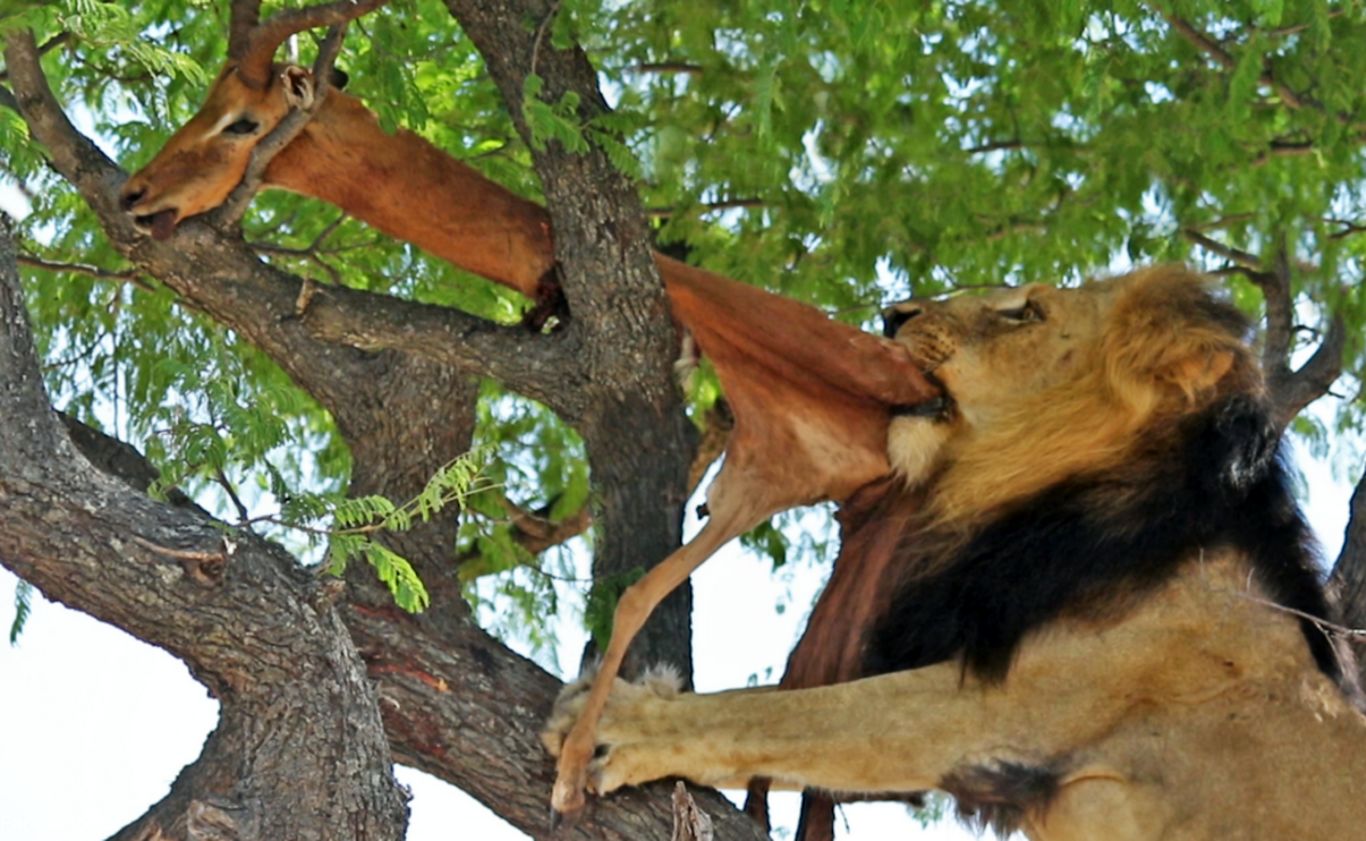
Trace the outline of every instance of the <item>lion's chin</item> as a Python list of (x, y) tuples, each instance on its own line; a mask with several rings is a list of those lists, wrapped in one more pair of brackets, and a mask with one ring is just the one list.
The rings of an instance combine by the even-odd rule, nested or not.
[(892, 417), (888, 431), (888, 458), (893, 471), (911, 487), (922, 485), (934, 472), (945, 444), (952, 431), (952, 424), (940, 418), (908, 415)]

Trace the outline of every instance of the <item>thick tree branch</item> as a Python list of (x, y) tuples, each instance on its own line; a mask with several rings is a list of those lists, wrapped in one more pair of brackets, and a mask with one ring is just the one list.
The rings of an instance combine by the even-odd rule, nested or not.
[[(1349, 519), (1345, 530), (1343, 544), (1332, 572), (1329, 585), (1339, 611), (1338, 621), (1344, 625), (1355, 628), (1366, 627), (1366, 473), (1363, 473), (1352, 495), (1349, 508)], [(1359, 669), (1366, 678), (1366, 648), (1358, 642)]]
[[(379, 683), (380, 709), (397, 759), (459, 785), (535, 838), (547, 837), (544, 796), (552, 772), (535, 735), (561, 684), (526, 659), (513, 654), (467, 620), (464, 612), (445, 602), (419, 617), (402, 613), (365, 570), (347, 577), (351, 601), (344, 609), (347, 625), (366, 661), (371, 678)], [(662, 785), (646, 794), (616, 797), (597, 805), (573, 831), (556, 838), (630, 840), (667, 837), (665, 791)], [(67, 421), (73, 442), (104, 471), (138, 488), (156, 479), (156, 471), (133, 448), (74, 421)], [(389, 451), (388, 465), (367, 449), (361, 451), (366, 464), (356, 493), (372, 492), (376, 483), (402, 484), (389, 472), (405, 463), (440, 457), (439, 449), (424, 457), (422, 446)], [(760, 834), (714, 793), (699, 794), (707, 812), (717, 817), (725, 838), (761, 838)], [(430, 583), (441, 586), (435, 564), (444, 560), (444, 551), (418, 533), (418, 544), (402, 545)], [(200, 774), (198, 768), (186, 772), (186, 778)]]
[[(206, 747), (205, 759), (182, 777), (173, 796), (139, 822), (140, 832), (176, 839), (189, 838), (189, 826), (211, 808), (223, 816), (225, 837), (334, 838), (338, 837), (401, 838), (406, 806), (390, 773), (388, 750), (371, 685), (335, 611), (313, 603), (313, 581), (286, 553), (249, 535), (233, 534), (195, 510), (157, 503), (102, 475), (76, 454), (44, 395), (23, 306), (8, 223), (0, 216), (0, 535), (0, 562), (44, 592), (165, 649), (184, 661), (223, 705), (219, 729)], [(211, 768), (232, 768), (233, 778), (228, 786)], [(349, 722), (345, 734), (329, 724), (337, 719)]]
[(1297, 370), (1290, 372), (1278, 379), (1269, 379), (1269, 391), (1274, 410), (1275, 420), (1283, 427), (1291, 422), (1305, 407), (1325, 394), (1342, 373), (1344, 352), (1348, 334), (1345, 321), (1342, 316), (1336, 314), (1331, 317), (1328, 328), (1313, 355)]
[(397, 350), (444, 364), (472, 375), (489, 375), (524, 395), (542, 402), (572, 423), (586, 411), (582, 390), (583, 376), (572, 363), (582, 340), (574, 331), (562, 331), (549, 335), (534, 334), (521, 327), (501, 326), (454, 310), (341, 287), (318, 287), (300, 317), (311, 335), (321, 340), (371, 351)]
[(1269, 269), (1251, 276), (1262, 292), (1265, 303), (1266, 321), (1262, 359), (1263, 369), (1271, 383), (1273, 393), (1290, 375), (1290, 355), (1292, 350), (1294, 330), (1293, 280), (1288, 246), (1282, 241), (1277, 248)]
[[(666, 557), (680, 543), (687, 477), (695, 434), (685, 416), (672, 371), (678, 346), (668, 304), (649, 246), (649, 232), (635, 187), (597, 147), (581, 154), (570, 152), (557, 142), (539, 143), (525, 121), (523, 103), (526, 82), (533, 73), (542, 80), (541, 98), (553, 103), (572, 93), (579, 103), (576, 122), (587, 126), (609, 111), (588, 58), (578, 46), (559, 49), (544, 35), (559, 5), (553, 0), (447, 0), (447, 5), (481, 53), (520, 134), (531, 146), (552, 221), (556, 256), (574, 319), (567, 331), (580, 338), (586, 412), (574, 423), (586, 442), (595, 487), (601, 501), (603, 539), (595, 555), (594, 577), (627, 576)], [(629, 669), (653, 662), (672, 662), (691, 674), (690, 593), (684, 586), (663, 604), (633, 645)]]

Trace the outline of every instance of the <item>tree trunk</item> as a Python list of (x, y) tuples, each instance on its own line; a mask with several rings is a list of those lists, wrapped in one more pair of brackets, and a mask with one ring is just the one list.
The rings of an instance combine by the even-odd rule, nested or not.
[(220, 721), (200, 760), (182, 773), (169, 796), (119, 837), (186, 837), (336, 839), (397, 839), (403, 836), (407, 809), (391, 771), (389, 754), (374, 689), (335, 609), (320, 597), (316, 579), (277, 548), (251, 536), (224, 532), (200, 512), (155, 502), (102, 475), (76, 453), (44, 394), (23, 306), (8, 219), (0, 216), (0, 552), (6, 566), (50, 595), (125, 629), (181, 658), (221, 704)]
[[(644, 213), (633, 185), (596, 147), (583, 154), (568, 151), (557, 142), (539, 144), (523, 117), (522, 100), (527, 78), (533, 72), (544, 78), (543, 99), (554, 102), (570, 91), (579, 97), (579, 122), (586, 126), (609, 110), (598, 88), (596, 73), (580, 48), (555, 49), (546, 33), (560, 5), (544, 0), (447, 0), (447, 5), (481, 53), (521, 135), (531, 148), (552, 218), (556, 257), (571, 315), (570, 328), (582, 349), (585, 378), (576, 406), (566, 418), (583, 434), (601, 510), (602, 542), (594, 558), (594, 578), (619, 584), (633, 573), (664, 559), (681, 541), (682, 508), (687, 496), (687, 471), (697, 444), (672, 376), (679, 345), (649, 245)], [(690, 589), (685, 585), (659, 606), (633, 645), (626, 671), (654, 662), (671, 662), (691, 676)]]

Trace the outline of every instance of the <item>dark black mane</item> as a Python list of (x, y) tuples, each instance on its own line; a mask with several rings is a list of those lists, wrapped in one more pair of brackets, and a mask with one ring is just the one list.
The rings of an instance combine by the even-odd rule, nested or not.
[[(1116, 604), (1116, 598), (1152, 591), (1202, 550), (1235, 548), (1247, 556), (1257, 581), (1274, 602), (1316, 618), (1328, 616), (1313, 541), (1291, 493), (1288, 470), (1277, 450), (1278, 435), (1263, 406), (1250, 398), (1235, 397), (1183, 422), (1180, 431), (1113, 474), (1084, 476), (1055, 485), (1015, 505), (963, 542), (944, 560), (924, 557), (935, 551), (933, 538), (904, 547), (903, 569), (938, 569), (904, 582), (867, 642), (866, 675), (922, 667), (961, 656), (964, 669), (991, 682), (1004, 680), (1023, 636), (1070, 610), (1093, 610)], [(1305, 639), (1320, 669), (1337, 680), (1340, 668), (1329, 639), (1311, 620), (1301, 620)]]

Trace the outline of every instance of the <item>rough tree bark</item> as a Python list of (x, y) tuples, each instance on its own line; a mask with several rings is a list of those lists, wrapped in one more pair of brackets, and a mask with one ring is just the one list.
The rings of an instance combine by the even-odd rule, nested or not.
[[(406, 497), (440, 466), (467, 448), (471, 427), (470, 374), (490, 375), (571, 419), (620, 412), (655, 439), (654, 463), (667, 459), (685, 473), (690, 453), (680, 411), (673, 396), (674, 444), (653, 433), (670, 389), (668, 365), (643, 366), (654, 385), (643, 391), (639, 379), (622, 383), (614, 403), (605, 383), (594, 393), (581, 393), (576, 386), (608, 371), (584, 363), (604, 355), (603, 335), (625, 356), (641, 361), (659, 355), (636, 347), (639, 340), (660, 343), (662, 334), (646, 315), (627, 320), (628, 329), (594, 329), (592, 305), (576, 309), (576, 327), (548, 337), (500, 327), (455, 312), (374, 296), (347, 297), (331, 303), (399, 331), (412, 330), (411, 310), (444, 328), (415, 340), (432, 351), (425, 358), (396, 351), (368, 352), (317, 340), (292, 315), (302, 281), (260, 262), (238, 239), (193, 222), (168, 245), (137, 235), (115, 203), (125, 175), (69, 124), (45, 83), (31, 37), (12, 34), (5, 53), (16, 104), (60, 173), (73, 183), (100, 217), (109, 238), (135, 265), (165, 282), (184, 302), (251, 340), (332, 413), (354, 456), (353, 491)], [(458, 592), (450, 559), (454, 522), (447, 521), (404, 536), (397, 547), (412, 559), (433, 593), (433, 607), (419, 618), (401, 614), (367, 569), (352, 569), (339, 609), (350, 637), (378, 687), (378, 704), (394, 756), (459, 786), (534, 837), (546, 837), (546, 803), (553, 770), (534, 736), (559, 685), (555, 679), (499, 644), (474, 625)], [(664, 789), (603, 801), (562, 837), (632, 839), (669, 836), (672, 820), (668, 791)], [(604, 521), (648, 524), (644, 548), (633, 554), (628, 529), (618, 533), (618, 555), (640, 561), (662, 557), (677, 541), (677, 517), (660, 516), (682, 504), (663, 505), (657, 494), (605, 498)], [(128, 831), (184, 810), (201, 779), (226, 779), (222, 753), (210, 751), (184, 772), (167, 800)], [(715, 794), (700, 799), (717, 820), (718, 838), (758, 838), (764, 835)], [(84, 610), (83, 595), (66, 590), (60, 577), (37, 578), (19, 570), (53, 597)], [(612, 450), (602, 447), (594, 464), (596, 483), (631, 469), (611, 470)], [(231, 636), (242, 640), (256, 633), (244, 616)], [(7, 525), (24, 513), (6, 504), (0, 514)], [(618, 272), (611, 271), (592, 282), (609, 285)], [(617, 306), (606, 305), (604, 318), (620, 316)], [(614, 505), (636, 510), (607, 517)], [(616, 247), (609, 237), (597, 241), (601, 250)], [(643, 409), (636, 401), (640, 394), (652, 396)], [(674, 634), (661, 647), (680, 647)], [(312, 837), (294, 832), (265, 837)], [(629, 412), (646, 412), (644, 423)], [(661, 549), (664, 533), (674, 542)]]
[(45, 592), (179, 656), (220, 702), (220, 720), (199, 761), (182, 775), (171, 794), (119, 838), (187, 837), (211, 829), (221, 838), (376, 839), (401, 838), (407, 817), (402, 795), (394, 779), (375, 691), (336, 610), (320, 591), (315, 577), (274, 546), (249, 535), (226, 533), (199, 511), (157, 503), (100, 473), (76, 453), (43, 391), (23, 306), (9, 222), (0, 216), (0, 506), (5, 526), (0, 532), (0, 555), (6, 566)]
[[(594, 578), (613, 579), (664, 558), (680, 543), (683, 509), (688, 494), (687, 471), (697, 439), (685, 415), (672, 371), (679, 345), (649, 246), (644, 210), (631, 182), (596, 148), (584, 154), (571, 153), (556, 142), (535, 144), (521, 108), (525, 79), (534, 72), (545, 80), (542, 97), (553, 102), (570, 92), (579, 95), (579, 123), (586, 125), (609, 110), (600, 92), (595, 72), (581, 48), (555, 49), (547, 33), (560, 4), (554, 0), (447, 0), (448, 8), (481, 53), (523, 139), (528, 142), (552, 218), (557, 261), (572, 314), (569, 330), (579, 334), (584, 376), (581, 412), (571, 421), (583, 435), (596, 489), (601, 493), (603, 540), (594, 557)], [(633, 644), (626, 671), (654, 662), (673, 662), (691, 675), (691, 651), (677, 643), (690, 638), (691, 593), (685, 585), (661, 604)], [(659, 458), (659, 453), (685, 453), (687, 458)]]
[[(1348, 523), (1345, 530), (1343, 543), (1330, 579), (1330, 589), (1339, 611), (1339, 621), (1346, 626), (1357, 629), (1366, 629), (1366, 473), (1362, 473), (1350, 501)], [(1366, 639), (1358, 636), (1353, 639), (1358, 659), (1358, 674), (1366, 684)]]

